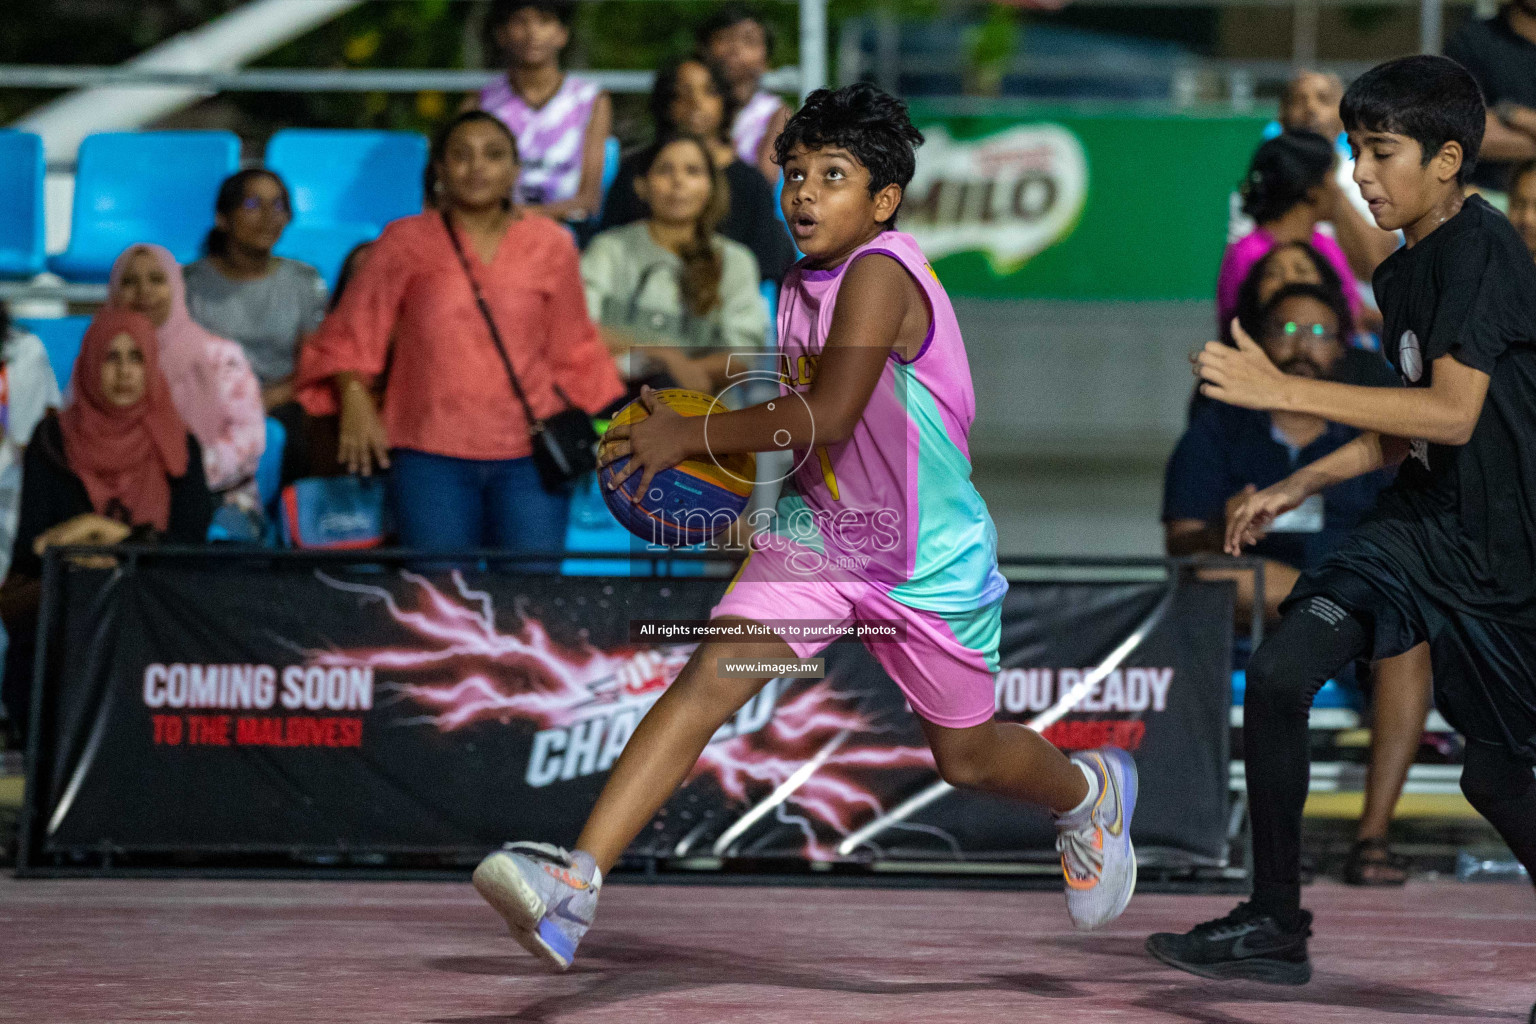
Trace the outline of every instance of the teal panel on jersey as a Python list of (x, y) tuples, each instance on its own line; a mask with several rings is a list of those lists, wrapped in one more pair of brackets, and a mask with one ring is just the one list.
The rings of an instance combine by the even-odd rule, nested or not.
[(970, 460), (952, 440), (931, 391), (916, 377), (915, 364), (901, 364), (907, 413), (919, 432), (915, 473), (918, 492), (918, 533), (912, 577), (889, 592), (892, 598), (911, 607), (944, 613), (972, 610), (999, 599), (1008, 586), (997, 568), (997, 541), (995, 528), (984, 501), (972, 482)]

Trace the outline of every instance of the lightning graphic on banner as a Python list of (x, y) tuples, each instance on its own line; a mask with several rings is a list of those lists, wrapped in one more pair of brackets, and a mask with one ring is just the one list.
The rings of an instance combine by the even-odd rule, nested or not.
[[(399, 576), (415, 588), (418, 600), (408, 609), (388, 587), (340, 580), (318, 571), (316, 576), (329, 587), (380, 603), (392, 620), (418, 640), (420, 645), (305, 652), (311, 663), (328, 667), (367, 667), (413, 680), (381, 683), (378, 689), (418, 713), (395, 719), (395, 726), (431, 726), (446, 734), (478, 724), (526, 722), (536, 727), (529, 785), (545, 785), (608, 770), (646, 710), (677, 677), (695, 645), (600, 650), (584, 642), (579, 649), (566, 649), (552, 640), (544, 624), (519, 606), (515, 633), (499, 628), (492, 596), (469, 586), (460, 571), (451, 571), (452, 594), (422, 575), (403, 570)], [(774, 679), (708, 745), (688, 781), (711, 777), (728, 799), (750, 805), (774, 793), (773, 812), (778, 821), (798, 828), (805, 837), (805, 856), (818, 860), (837, 859), (836, 843), (886, 810), (859, 775), (888, 768), (934, 769), (927, 746), (894, 745), (880, 738), (905, 724), (885, 724), (859, 709), (856, 695), (840, 693), (831, 677), (812, 683), (785, 700), (793, 681)]]

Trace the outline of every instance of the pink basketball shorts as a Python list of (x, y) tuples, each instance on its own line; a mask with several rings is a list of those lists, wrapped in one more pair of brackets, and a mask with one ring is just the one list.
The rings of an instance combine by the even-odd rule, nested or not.
[[(809, 579), (779, 563), (783, 556), (774, 549), (753, 549), (719, 603), (711, 610), (711, 618), (736, 617), (772, 625), (783, 620), (845, 625), (858, 622), (899, 621), (905, 624), (905, 639), (865, 643), (868, 650), (902, 689), (910, 705), (923, 719), (948, 728), (965, 728), (982, 724), (993, 718), (1001, 620), (1001, 599), (977, 609), (956, 613), (942, 613), (906, 606), (872, 583), (847, 579)], [(802, 639), (780, 634), (797, 658), (812, 658), (829, 644), (831, 639)]]

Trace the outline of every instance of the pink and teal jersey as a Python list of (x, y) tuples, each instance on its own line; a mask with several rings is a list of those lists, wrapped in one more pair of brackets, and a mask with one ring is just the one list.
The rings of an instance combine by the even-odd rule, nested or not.
[(966, 352), (952, 304), (912, 236), (889, 230), (856, 251), (836, 269), (791, 268), (781, 291), (778, 323), (784, 396), (810, 389), (831, 325), (839, 287), (848, 269), (861, 257), (879, 253), (900, 262), (923, 292), (931, 312), (931, 328), (920, 350), (909, 362), (893, 350), (859, 422), (847, 440), (795, 452), (797, 465), (778, 505), (774, 534), (808, 550), (798, 561), (811, 576), (865, 580), (908, 607), (944, 613), (971, 611), (999, 599), (1008, 587), (997, 567), (995, 528), (985, 504), (972, 482), (968, 438), (976, 408)]

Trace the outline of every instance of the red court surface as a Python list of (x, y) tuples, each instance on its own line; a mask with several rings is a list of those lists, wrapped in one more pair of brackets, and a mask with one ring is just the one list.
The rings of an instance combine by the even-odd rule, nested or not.
[(1140, 949), (1146, 932), (1182, 927), (1231, 908), (1232, 896), (1142, 895), (1111, 930), (1086, 936), (1072, 932), (1056, 893), (969, 890), (611, 885), (578, 965), (566, 975), (548, 975), (507, 937), (467, 884), (221, 881), (21, 881), (0, 878), (0, 1020), (33, 1022), (180, 1021), (232, 1024), (286, 1022), (484, 1024), (619, 1021), (629, 1024), (858, 1024), (862, 1022), (1193, 1022), (1197, 1023), (1523, 1021), (1536, 994), (1536, 900), (1527, 886), (1419, 882), (1399, 891), (1359, 891), (1322, 883), (1307, 889), (1307, 902), (1318, 914), (1314, 981), (1303, 989), (1209, 982), (1164, 969)]

